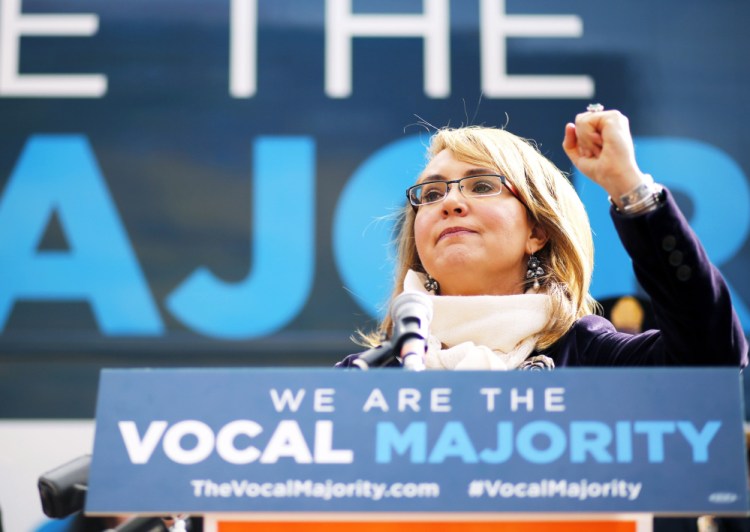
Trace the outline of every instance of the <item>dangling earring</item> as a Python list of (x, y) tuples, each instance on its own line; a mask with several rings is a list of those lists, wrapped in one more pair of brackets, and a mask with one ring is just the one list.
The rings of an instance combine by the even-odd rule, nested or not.
[(528, 281), (533, 280), (533, 289), (536, 290), (540, 289), (539, 277), (545, 273), (542, 267), (539, 259), (533, 254), (531, 254), (528, 260), (526, 277)]
[(439, 283), (428, 273), (426, 273), (426, 280), (424, 284), (424, 288), (429, 292), (433, 292), (436, 296), (439, 292)]

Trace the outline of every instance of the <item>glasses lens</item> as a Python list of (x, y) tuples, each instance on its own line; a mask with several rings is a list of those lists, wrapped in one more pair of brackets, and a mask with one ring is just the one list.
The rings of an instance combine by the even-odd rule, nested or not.
[(413, 188), (411, 193), (412, 203), (416, 205), (423, 205), (437, 202), (441, 200), (446, 196), (448, 185), (444, 182), (432, 182), (430, 183), (425, 183)]
[(480, 176), (473, 176), (462, 179), (460, 183), (463, 193), (467, 196), (494, 196), (502, 193), (503, 181), (501, 177), (496, 175), (482, 175)]

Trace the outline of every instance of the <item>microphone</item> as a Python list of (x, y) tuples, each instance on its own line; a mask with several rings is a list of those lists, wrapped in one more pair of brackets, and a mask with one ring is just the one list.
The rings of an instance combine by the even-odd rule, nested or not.
[(89, 469), (91, 461), (91, 455), (84, 455), (58, 467), (40, 476), (38, 480), (38, 485), (43, 511), (48, 517), (55, 518), (65, 517), (83, 509), (87, 489)]
[(352, 364), (362, 370), (367, 370), (371, 367), (378, 367), (386, 365), (389, 362), (396, 357), (390, 341), (384, 341), (382, 345), (370, 349), (361, 354), (356, 359), (352, 361)]
[(421, 371), (425, 369), (424, 360), (424, 355), (427, 349), (427, 340), (429, 332), (429, 327), (433, 314), (432, 302), (426, 294), (414, 291), (406, 291), (399, 295), (394, 301), (391, 308), (391, 316), (393, 324), (393, 335), (394, 353), (398, 353), (405, 369), (413, 371)]

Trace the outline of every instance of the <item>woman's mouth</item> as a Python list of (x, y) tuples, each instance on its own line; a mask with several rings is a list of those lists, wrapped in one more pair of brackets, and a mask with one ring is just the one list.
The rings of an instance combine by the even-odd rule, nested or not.
[(437, 240), (438, 241), (454, 236), (458, 236), (464, 234), (476, 233), (476, 231), (463, 227), (451, 227), (447, 228), (440, 233)]

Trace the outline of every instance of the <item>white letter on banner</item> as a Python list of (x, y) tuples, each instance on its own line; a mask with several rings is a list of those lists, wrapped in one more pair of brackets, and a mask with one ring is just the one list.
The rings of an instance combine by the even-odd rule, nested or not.
[(495, 408), (495, 397), (502, 393), (502, 388), (481, 388), (479, 394), (486, 395), (487, 403), (487, 412), (494, 412)]
[(280, 396), (277, 390), (274, 388), (269, 391), (276, 412), (282, 412), (287, 406), (293, 412), (297, 411), (305, 394), (305, 389), (299, 389), (296, 395), (293, 395), (291, 389), (284, 389)]
[(388, 412), (389, 408), (388, 404), (382, 392), (379, 388), (374, 388), (368, 397), (363, 408), (363, 412), (367, 412), (374, 408), (378, 408), (383, 412)]
[(424, 0), (424, 14), (352, 14), (352, 0), (326, 0), (325, 91), (330, 98), (345, 98), (350, 96), (352, 91), (352, 37), (420, 37), (424, 39), (424, 91), (429, 98), (447, 98), (450, 94), (449, 10), (449, 0)]
[(453, 389), (447, 388), (436, 388), (431, 390), (431, 412), (451, 412), (450, 397)]
[(344, 464), (353, 462), (353, 451), (346, 449), (333, 449), (333, 422), (328, 420), (316, 421), (314, 448), (315, 463), (323, 463), (328, 464), (339, 463)]
[(248, 98), (256, 94), (257, 84), (257, 0), (231, 0), (230, 27), (230, 72), (229, 91), (231, 96), (235, 98)]
[(333, 396), (335, 393), (335, 389), (331, 388), (323, 388), (314, 390), (314, 404), (313, 408), (315, 412), (334, 412), (334, 400)]
[(237, 436), (242, 435), (253, 438), (261, 433), (263, 429), (258, 423), (250, 420), (236, 420), (225, 425), (218, 433), (216, 439), (216, 445), (217, 453), (226, 461), (233, 464), (245, 464), (250, 463), (258, 459), (260, 455), (260, 451), (253, 446), (249, 446), (241, 450), (234, 446), (234, 441)]
[(544, 399), (545, 397), (545, 411), (550, 412), (561, 412), (565, 411), (564, 399), (563, 395), (565, 391), (565, 388), (559, 387), (545, 389)]
[(280, 457), (289, 457), (294, 459), (298, 463), (312, 463), (312, 456), (300, 428), (298, 423), (293, 420), (282, 420), (277, 427), (270, 439), (261, 457), (260, 462), (265, 464), (272, 463), (276, 463)]
[[(180, 464), (193, 464), (198, 463), (206, 459), (213, 452), (215, 438), (213, 432), (210, 427), (201, 421), (193, 420), (186, 420), (175, 424), (168, 430), (164, 437), (163, 446), (165, 454), (173, 461)], [(197, 439), (197, 443), (193, 449), (184, 449), (181, 445), (182, 438), (188, 435), (193, 435)]]
[(22, 97), (101, 97), (107, 92), (107, 78), (103, 75), (53, 75), (47, 74), (19, 75), (20, 40), (21, 36), (90, 36), (97, 33), (99, 24), (98, 16), (93, 14), (70, 15), (66, 14), (22, 14), (21, 0), (0, 0), (0, 95)]
[(529, 413), (534, 410), (534, 402), (533, 389), (527, 387), (525, 396), (520, 396), (517, 388), (511, 388), (511, 411), (518, 411), (519, 405), (522, 403), (526, 403), (526, 409)]
[(594, 94), (594, 82), (589, 76), (531, 75), (507, 75), (507, 60), (506, 39), (510, 37), (581, 37), (583, 30), (581, 19), (574, 15), (505, 15), (505, 0), (481, 0), (480, 9), (481, 68), (482, 88), (484, 95), (495, 98), (591, 98)]
[(144, 464), (148, 462), (166, 429), (167, 425), (167, 421), (152, 421), (149, 425), (142, 439), (140, 438), (136, 425), (134, 421), (119, 421), (118, 426), (130, 460), (134, 464)]
[(419, 402), (421, 398), (421, 394), (418, 389), (410, 388), (406, 388), (404, 389), (399, 389), (398, 398), (398, 412), (404, 412), (408, 406), (413, 412), (419, 412), (420, 410)]

